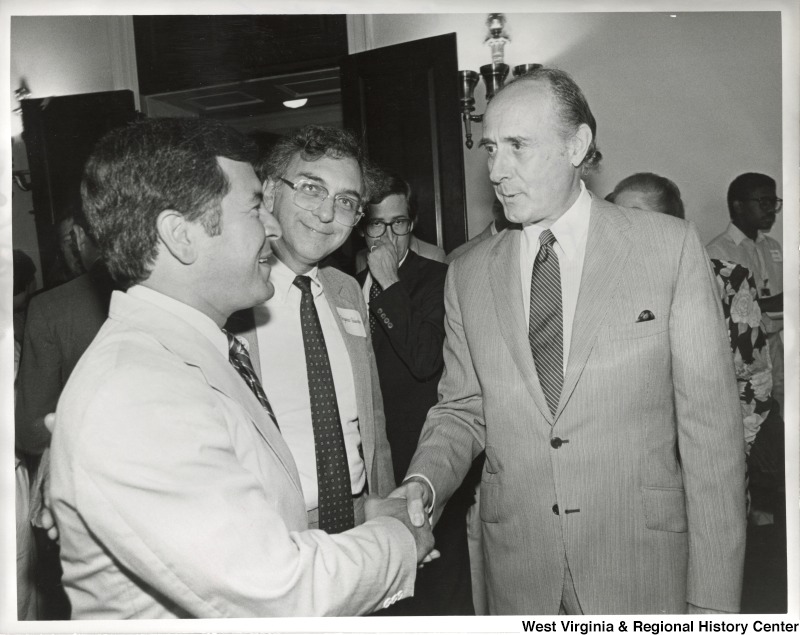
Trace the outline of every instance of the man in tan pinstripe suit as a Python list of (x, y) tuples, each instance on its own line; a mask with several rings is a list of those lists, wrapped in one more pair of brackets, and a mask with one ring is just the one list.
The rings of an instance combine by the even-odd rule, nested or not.
[(583, 168), (599, 159), (594, 142), (596, 123), (580, 89), (565, 72), (544, 68), (518, 79), (499, 92), (487, 109), (482, 146), (487, 150), (490, 176), (508, 219), (523, 225), (482, 242), (452, 264), (447, 277), (445, 369), (439, 388), (441, 402), (430, 411), (405, 482), (394, 494), (406, 497), (415, 523), (432, 510), (434, 521), (479, 451), (486, 449), (480, 499), (489, 608), (492, 614), (590, 614), (735, 612), (739, 609), (745, 537), (743, 442), (735, 379), (711, 271), (694, 225), (675, 218), (617, 207), (589, 193), (581, 179)]

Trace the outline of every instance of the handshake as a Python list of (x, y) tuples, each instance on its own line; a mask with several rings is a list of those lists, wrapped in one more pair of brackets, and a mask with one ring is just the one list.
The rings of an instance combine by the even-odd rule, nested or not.
[(439, 552), (434, 549), (434, 538), (426, 510), (432, 495), (430, 489), (424, 481), (412, 478), (393, 491), (387, 498), (369, 497), (365, 504), (365, 513), (367, 521), (379, 516), (391, 516), (401, 521), (411, 532), (415, 541), (417, 552), (417, 561), (420, 566), (439, 557)]

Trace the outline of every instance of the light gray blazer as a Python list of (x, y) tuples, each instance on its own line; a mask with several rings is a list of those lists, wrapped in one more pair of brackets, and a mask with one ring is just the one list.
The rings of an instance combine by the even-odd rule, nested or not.
[[(688, 603), (719, 610), (738, 611), (742, 576), (745, 533), (743, 432), (732, 361), (713, 275), (693, 224), (672, 217), (622, 208), (593, 197), (587, 247), (561, 401), (553, 418), (547, 406), (529, 348), (519, 276), (520, 230), (509, 230), (475, 246), (451, 265), (446, 282), (446, 318), (445, 371), (439, 387), (441, 399), (429, 414), (408, 473), (425, 474), (435, 486), (438, 510), (463, 479), (473, 457), (485, 448), (487, 458), (482, 476), (480, 504), (490, 611), (494, 614), (558, 614), (567, 559), (582, 607), (587, 614), (682, 613)], [(655, 320), (636, 322), (644, 309), (653, 312)]]

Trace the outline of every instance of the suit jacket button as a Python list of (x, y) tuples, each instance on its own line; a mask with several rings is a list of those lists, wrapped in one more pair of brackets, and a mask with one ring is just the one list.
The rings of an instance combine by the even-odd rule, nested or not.
[(552, 448), (557, 449), (561, 447), (563, 443), (563, 441), (558, 437), (554, 437), (556, 438), (551, 439), (550, 443)]
[(552, 508), (552, 512), (556, 515), (559, 515), (559, 508), (557, 504), (554, 504)]

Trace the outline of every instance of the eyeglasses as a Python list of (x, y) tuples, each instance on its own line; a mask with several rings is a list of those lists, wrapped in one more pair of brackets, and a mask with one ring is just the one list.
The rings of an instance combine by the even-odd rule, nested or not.
[(372, 238), (377, 238), (383, 236), (386, 231), (387, 227), (391, 226), (393, 233), (398, 236), (408, 235), (411, 227), (411, 221), (407, 218), (398, 218), (388, 222), (377, 219), (366, 221), (364, 229), (366, 235)]
[(774, 211), (779, 212), (782, 208), (782, 204), (783, 202), (781, 198), (773, 197), (762, 197), (758, 198), (749, 198), (744, 200), (753, 201), (757, 201), (761, 210), (764, 211)]
[[(304, 180), (293, 182), (280, 176), (280, 180), (293, 189), (293, 201), (299, 207), (308, 211), (316, 211), (330, 195), (326, 188), (312, 181)], [(342, 194), (338, 194), (333, 197), (334, 220), (345, 226), (354, 227), (364, 214), (361, 210), (361, 200)]]

